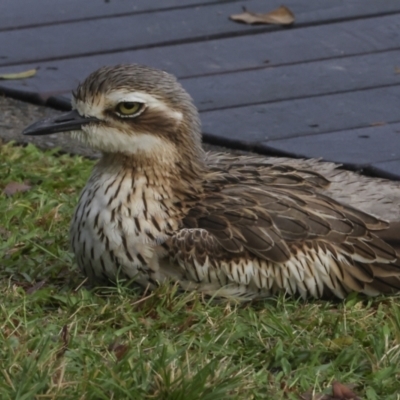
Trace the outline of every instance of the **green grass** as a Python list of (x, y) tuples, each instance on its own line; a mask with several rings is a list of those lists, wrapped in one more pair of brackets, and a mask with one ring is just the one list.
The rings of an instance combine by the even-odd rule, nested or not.
[(0, 146), (0, 192), (10, 182), (29, 181), (33, 189), (7, 197), (0, 193), (0, 392), (1, 399), (226, 399), (297, 399), (306, 391), (329, 392), (333, 380), (356, 385), (354, 390), (363, 399), (400, 399), (400, 297), (368, 299), (351, 296), (344, 302), (302, 301), (282, 297), (244, 306), (222, 303), (218, 304), (203, 302), (195, 293), (177, 294), (175, 288), (163, 286), (153, 293), (142, 294), (122, 286), (89, 291), (82, 286), (83, 279), (68, 250), (68, 232), (69, 222), (80, 191), (89, 175), (93, 162), (82, 158), (41, 151), (32, 146), (19, 147), (8, 144)]

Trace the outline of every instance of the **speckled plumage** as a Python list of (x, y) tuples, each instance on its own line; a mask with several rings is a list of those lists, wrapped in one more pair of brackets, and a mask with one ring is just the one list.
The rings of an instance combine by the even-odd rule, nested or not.
[[(239, 157), (202, 152), (199, 118), (189, 96), (170, 74), (134, 64), (100, 69), (92, 74), (76, 91), (74, 106), (81, 115), (95, 117), (99, 120), (86, 125), (74, 135), (104, 153), (83, 191), (71, 225), (71, 242), (78, 264), (92, 282), (103, 279), (116, 280), (117, 273), (151, 288), (166, 280), (178, 283), (185, 290), (197, 290), (206, 294), (244, 300), (266, 297), (281, 291), (302, 296), (320, 297), (327, 294), (343, 297), (352, 290), (371, 295), (397, 292), (400, 288), (400, 259), (395, 249), (399, 250), (400, 236), (397, 229), (400, 219), (400, 187), (398, 183), (364, 177), (339, 169), (333, 164), (309, 160), (272, 159), (246, 156)], [(145, 103), (143, 112), (134, 118), (123, 118), (114, 112), (118, 102), (139, 99)]]

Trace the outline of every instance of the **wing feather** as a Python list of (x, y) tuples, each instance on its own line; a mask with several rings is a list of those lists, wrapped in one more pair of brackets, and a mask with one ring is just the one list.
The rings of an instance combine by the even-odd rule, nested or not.
[(201, 282), (207, 279), (218, 286), (236, 284), (235, 293), (253, 293), (253, 297), (272, 294), (280, 290), (319, 297), (328, 292), (340, 297), (352, 290), (372, 294), (400, 290), (400, 260), (393, 247), (377, 236), (388, 224), (369, 214), (340, 203), (322, 194), (319, 189), (327, 187), (329, 182), (316, 172), (296, 169), (286, 165), (245, 164), (232, 159), (211, 167), (211, 172), (204, 178), (204, 195), (190, 209), (183, 219), (181, 229), (173, 235), (168, 242), (171, 257), (187, 270), (192, 279)]

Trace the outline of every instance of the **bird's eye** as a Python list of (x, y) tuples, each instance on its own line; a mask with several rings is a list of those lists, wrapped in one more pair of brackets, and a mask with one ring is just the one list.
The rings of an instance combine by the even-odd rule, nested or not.
[(143, 109), (143, 103), (135, 102), (122, 102), (117, 105), (116, 109), (117, 113), (121, 115), (122, 116), (133, 116)]

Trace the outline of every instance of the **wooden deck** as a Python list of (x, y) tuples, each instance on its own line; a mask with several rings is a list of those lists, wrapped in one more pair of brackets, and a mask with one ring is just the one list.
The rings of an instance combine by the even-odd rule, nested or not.
[(201, 113), (205, 142), (251, 150), (266, 154), (311, 157), (320, 157), (377, 175), (400, 180), (400, 2), (392, 0), (379, 1), (351, 0), (289, 0), (284, 3), (294, 12), (297, 22), (290, 28), (263, 25), (251, 26), (236, 23), (228, 19), (229, 15), (240, 13), (243, 5), (254, 12), (268, 12), (282, 4), (281, 0), (107, 0), (103, 1), (59, 0), (5, 0), (0, 3), (0, 73), (16, 72), (39, 67), (37, 75), (30, 79), (14, 81), (0, 81), (0, 91), (10, 96), (60, 108), (69, 108), (69, 92), (91, 72), (100, 66), (121, 63), (141, 63), (161, 68), (177, 75), (183, 85), (192, 95)]

